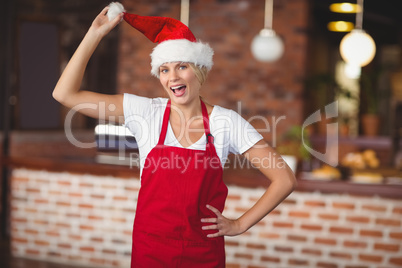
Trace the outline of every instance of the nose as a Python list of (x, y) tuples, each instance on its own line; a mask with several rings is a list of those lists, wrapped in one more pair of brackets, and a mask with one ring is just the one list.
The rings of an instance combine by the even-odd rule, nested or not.
[(176, 70), (171, 70), (169, 73), (169, 81), (172, 82), (177, 81), (179, 77), (178, 78), (178, 74)]

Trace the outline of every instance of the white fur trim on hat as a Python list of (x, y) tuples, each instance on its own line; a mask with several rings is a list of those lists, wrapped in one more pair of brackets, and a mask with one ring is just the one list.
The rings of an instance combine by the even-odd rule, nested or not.
[(214, 51), (208, 44), (199, 42), (192, 42), (186, 39), (178, 39), (174, 40), (169, 40), (162, 42), (156, 46), (151, 54), (151, 65), (152, 67), (151, 74), (159, 78), (159, 68), (162, 64), (172, 62), (188, 62), (193, 63), (198, 66), (203, 66), (210, 70), (213, 65), (213, 57)]
[(117, 2), (113, 2), (109, 4), (109, 8), (107, 12), (107, 14), (109, 21), (113, 20), (115, 18), (121, 13), (125, 11), (123, 5), (121, 3)]

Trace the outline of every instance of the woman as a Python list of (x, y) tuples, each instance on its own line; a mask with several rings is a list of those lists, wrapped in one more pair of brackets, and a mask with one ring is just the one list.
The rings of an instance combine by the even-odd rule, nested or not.
[[(132, 267), (225, 267), (224, 236), (233, 236), (242, 234), (263, 218), (291, 193), (296, 184), (295, 178), (286, 164), (275, 167), (268, 167), (263, 164), (267, 157), (273, 158), (271, 164), (283, 161), (277, 153), (262, 140), (262, 136), (235, 112), (204, 102), (200, 96), (201, 87), (212, 64), (213, 51), (208, 45), (197, 41), (189, 29), (179, 22), (170, 18), (146, 17), (125, 13), (120, 4), (113, 3), (97, 16), (77, 50), (66, 67), (53, 92), (54, 98), (64, 105), (70, 108), (81, 105), (80, 112), (92, 117), (106, 120), (110, 118), (125, 118), (119, 122), (124, 124), (133, 132), (139, 146), (141, 161), (141, 185), (133, 230)], [(168, 98), (149, 99), (129, 94), (119, 95), (107, 95), (79, 90), (87, 63), (101, 39), (115, 27), (123, 18), (151, 40), (158, 43), (151, 55), (152, 74), (159, 78)], [(256, 204), (237, 219), (227, 219), (222, 214), (227, 193), (227, 189), (222, 180), (222, 168), (230, 152), (242, 154), (254, 164), (271, 182), (266, 191)], [(100, 107), (100, 102), (114, 108), (101, 113), (93, 106)], [(91, 104), (89, 109), (81, 109), (84, 103)]]

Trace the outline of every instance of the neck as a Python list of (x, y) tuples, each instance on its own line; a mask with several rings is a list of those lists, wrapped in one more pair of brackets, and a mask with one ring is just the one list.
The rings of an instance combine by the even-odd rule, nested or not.
[(183, 105), (172, 103), (171, 114), (171, 118), (175, 120), (185, 120), (185, 122), (192, 120), (197, 117), (202, 117), (202, 113), (200, 100), (201, 99), (197, 98), (190, 104)]

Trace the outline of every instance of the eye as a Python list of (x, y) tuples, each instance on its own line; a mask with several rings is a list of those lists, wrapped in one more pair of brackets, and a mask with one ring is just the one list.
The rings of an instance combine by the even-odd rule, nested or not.
[(187, 65), (180, 65), (179, 69), (182, 70), (183, 70), (187, 69)]
[(163, 73), (164, 74), (168, 72), (169, 71), (165, 68), (161, 69), (160, 68), (160, 73)]

